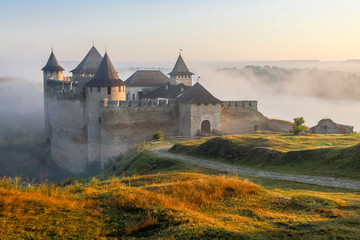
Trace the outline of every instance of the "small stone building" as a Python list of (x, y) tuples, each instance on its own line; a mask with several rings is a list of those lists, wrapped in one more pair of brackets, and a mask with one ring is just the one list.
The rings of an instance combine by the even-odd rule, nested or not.
[(310, 129), (309, 133), (324, 134), (348, 134), (353, 133), (353, 126), (344, 125), (336, 123), (330, 119), (321, 119), (318, 124)]

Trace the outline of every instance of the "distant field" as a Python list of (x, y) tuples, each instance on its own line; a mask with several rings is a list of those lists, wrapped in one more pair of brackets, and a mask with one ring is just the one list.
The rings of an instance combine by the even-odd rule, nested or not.
[(360, 134), (355, 133), (347, 135), (328, 135), (310, 134), (306, 136), (296, 136), (292, 134), (285, 134), (262, 131), (250, 134), (205, 138), (197, 140), (184, 141), (176, 144), (169, 150), (173, 152), (192, 155), (229, 163), (249, 166), (260, 169), (290, 173), (308, 174), (360, 179)]
[(326, 239), (333, 237), (344, 239), (358, 239), (360, 219), (360, 196), (353, 193), (321, 192), (302, 190), (285, 191), (277, 189), (269, 190), (237, 177), (213, 176), (195, 173), (165, 173), (159, 174), (125, 177), (114, 177), (104, 181), (94, 178), (87, 180), (70, 180), (57, 184), (28, 185), (17, 178), (0, 180), (0, 237), (6, 239), (50, 239), (54, 238), (77, 239), (116, 239), (121, 238), (170, 239)]

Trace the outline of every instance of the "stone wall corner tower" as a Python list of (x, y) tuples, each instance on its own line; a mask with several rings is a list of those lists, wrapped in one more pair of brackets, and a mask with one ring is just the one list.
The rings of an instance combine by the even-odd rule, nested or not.
[(170, 77), (170, 84), (173, 85), (177, 85), (182, 83), (186, 86), (192, 86), (192, 75), (195, 75), (191, 72), (190, 72), (185, 63), (181, 55), (181, 53), (179, 53), (179, 55), (175, 65), (172, 71), (169, 73)]
[(63, 79), (63, 72), (64, 70), (60, 65), (56, 58), (54, 52), (53, 54), (53, 50), (51, 50), (51, 53), (46, 65), (41, 69), (43, 71), (44, 91), (44, 106), (45, 128), (45, 132), (47, 141), (50, 142), (52, 133), (51, 128), (49, 117), (48, 106), (48, 95), (47, 81), (50, 80), (57, 80), (62, 81)]
[(107, 53), (106, 52), (93, 78), (85, 84), (86, 98), (86, 107), (85, 114), (88, 131), (88, 164), (97, 163), (101, 163), (101, 142), (100, 127), (102, 120), (100, 110), (100, 103), (102, 100), (109, 101), (126, 101), (126, 85), (119, 77)]

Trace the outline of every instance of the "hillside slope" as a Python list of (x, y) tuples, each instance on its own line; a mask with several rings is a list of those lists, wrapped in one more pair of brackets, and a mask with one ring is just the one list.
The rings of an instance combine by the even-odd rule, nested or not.
[(289, 134), (285, 134), (266, 132), (257, 132), (252, 134), (236, 135), (187, 141), (175, 144), (170, 150), (171, 152), (191, 154), (190, 155), (206, 157), (230, 163), (254, 167), (268, 170), (285, 172), (343, 177), (360, 179), (360, 134), (342, 135), (319, 135), (313, 134), (306, 136), (296, 136)]
[(0, 187), (0, 237), (7, 239), (47, 239), (51, 238), (102, 239), (132, 238), (159, 239), (284, 239), (290, 238), (303, 239), (322, 239), (332, 236), (349, 239), (357, 239), (360, 233), (358, 226), (360, 222), (360, 196), (349, 193), (330, 193), (299, 190), (295, 191), (267, 190), (248, 181), (233, 177), (215, 176), (193, 173), (169, 173), (161, 174), (114, 178), (102, 181), (94, 178), (89, 182), (68, 181), (58, 185), (46, 184), (35, 186), (24, 184), (18, 179), (1, 179)]

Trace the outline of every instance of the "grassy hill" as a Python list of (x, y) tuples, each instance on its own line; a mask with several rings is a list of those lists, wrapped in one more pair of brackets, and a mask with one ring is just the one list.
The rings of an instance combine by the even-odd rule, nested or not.
[(7, 239), (46, 239), (50, 238), (91, 239), (140, 238), (149, 239), (284, 239), (288, 238), (305, 239), (327, 239), (331, 238), (358, 239), (360, 219), (360, 196), (352, 193), (317, 192), (304, 190), (285, 191), (277, 189), (269, 190), (237, 177), (215, 176), (196, 173), (163, 173), (159, 174), (114, 178), (101, 181), (95, 178), (88, 181), (68, 181), (61, 184), (44, 184), (37, 186), (24, 184), (18, 179), (1, 179), (0, 185), (0, 237)]
[(267, 132), (262, 131), (249, 134), (228, 136), (186, 141), (176, 144), (171, 149), (172, 152), (183, 153), (192, 155), (205, 157), (220, 161), (274, 171), (293, 173), (332, 176), (356, 179), (360, 179), (360, 134), (355, 133), (348, 135), (326, 135), (310, 134), (307, 136), (297, 136), (290, 134), (286, 134)]
[[(354, 191), (296, 183), (229, 175), (157, 156), (144, 149), (140, 151), (135, 151), (126, 156), (119, 155), (110, 162), (99, 176), (88, 179), (76, 179), (70, 178), (64, 182), (52, 183), (45, 180), (42, 184), (25, 183), (19, 178), (0, 178), (0, 238), (7, 239), (197, 239), (358, 239), (360, 234), (360, 193)], [(213, 153), (218, 161), (228, 161), (241, 165), (241, 153), (258, 148), (283, 154), (282, 158), (295, 150), (306, 151), (326, 151), (346, 154), (350, 162), (357, 157), (357, 145), (360, 140), (358, 134), (349, 135), (325, 136), (316, 135), (304, 136), (260, 132), (253, 134), (186, 141), (176, 145), (174, 150), (210, 157)], [(254, 166), (280, 168), (278, 163), (270, 158), (266, 161), (259, 156)], [(307, 161), (301, 157), (298, 161)]]

